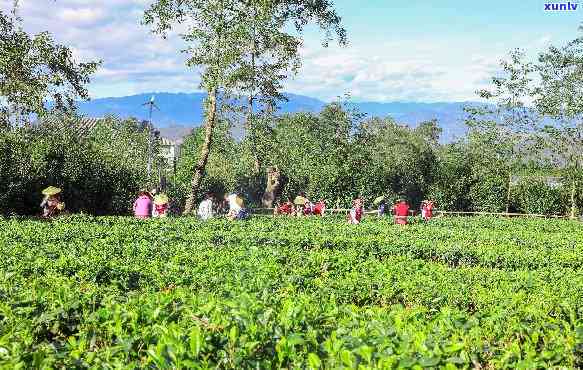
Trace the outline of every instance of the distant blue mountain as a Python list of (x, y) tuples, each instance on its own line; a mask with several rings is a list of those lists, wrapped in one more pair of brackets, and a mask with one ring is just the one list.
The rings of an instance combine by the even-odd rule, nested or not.
[(78, 103), (78, 109), (82, 114), (93, 117), (102, 117), (108, 115), (115, 115), (122, 118), (133, 117), (146, 120), (148, 119), (148, 108), (142, 105), (148, 101), (155, 95), (155, 102), (159, 109), (153, 112), (153, 121), (160, 127), (165, 127), (175, 125), (189, 126), (192, 127), (199, 126), (203, 119), (203, 101), (207, 94), (201, 93), (178, 93), (174, 94), (166, 93), (149, 93), (122, 97), (102, 98)]
[[(148, 119), (147, 108), (142, 105), (155, 95), (155, 101), (160, 110), (155, 110), (153, 114), (153, 120), (156, 126), (161, 128), (164, 135), (178, 137), (183, 136), (190, 128), (200, 126), (204, 119), (203, 104), (206, 93), (168, 93), (158, 92), (122, 97), (97, 99), (87, 102), (78, 103), (79, 110), (82, 114), (92, 117), (102, 117), (108, 115), (115, 115), (123, 118), (134, 117), (140, 119)], [(387, 103), (369, 102), (353, 102), (348, 105), (371, 117), (384, 117), (391, 116), (399, 123), (414, 126), (423, 121), (436, 119), (443, 130), (442, 141), (449, 141), (461, 136), (467, 131), (463, 123), (465, 102), (439, 103), (394, 102)], [(293, 94), (285, 94), (289, 101), (280, 103), (278, 109), (278, 113), (313, 112), (319, 112), (327, 104), (323, 101), (305, 96)]]

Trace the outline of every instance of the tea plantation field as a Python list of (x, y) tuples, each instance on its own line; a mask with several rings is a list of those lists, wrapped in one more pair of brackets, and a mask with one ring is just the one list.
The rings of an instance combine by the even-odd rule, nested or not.
[(483, 369), (514, 368), (583, 368), (583, 224), (559, 220), (476, 218), (446, 218), (400, 228), (387, 220), (366, 219), (361, 225), (346, 225), (342, 219), (296, 219), (261, 217), (238, 223), (216, 220), (206, 224), (190, 218), (143, 221), (126, 218), (94, 218), (77, 216), (50, 223), (30, 220), (0, 219), (0, 368), (132, 369), (143, 368), (227, 368), (231, 369), (316, 368), (460, 368)]

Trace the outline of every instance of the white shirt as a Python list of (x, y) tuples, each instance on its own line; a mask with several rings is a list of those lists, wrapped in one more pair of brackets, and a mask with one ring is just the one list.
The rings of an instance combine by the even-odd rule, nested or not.
[(239, 212), (242, 209), (236, 201), (237, 197), (237, 194), (230, 194), (227, 199), (229, 204), (229, 207), (231, 211)]
[(206, 199), (200, 203), (198, 210), (198, 216), (203, 220), (207, 220), (213, 217), (212, 203), (212, 199)]
[(352, 224), (359, 224), (360, 222), (356, 217), (356, 211), (355, 209), (351, 209), (349, 213), (350, 215), (349, 219), (350, 217), (349, 223)]

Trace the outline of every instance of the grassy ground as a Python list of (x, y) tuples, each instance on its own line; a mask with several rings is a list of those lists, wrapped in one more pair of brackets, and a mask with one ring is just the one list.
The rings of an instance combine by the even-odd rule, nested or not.
[(580, 223), (560, 220), (478, 218), (447, 218), (401, 227), (370, 217), (360, 225), (346, 225), (340, 218), (298, 219), (260, 217), (236, 224), (221, 220), (204, 223), (188, 218), (140, 221), (128, 218), (93, 218), (76, 216), (51, 222), (0, 219), (0, 365), (4, 367), (119, 368), (183, 368), (187, 367), (256, 368), (393, 368), (397, 367), (440, 368), (575, 368), (583, 366), (583, 229)]

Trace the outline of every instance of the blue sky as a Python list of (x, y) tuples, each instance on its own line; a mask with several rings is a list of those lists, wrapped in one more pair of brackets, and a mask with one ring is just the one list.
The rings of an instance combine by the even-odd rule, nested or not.
[[(476, 100), (475, 91), (486, 86), (490, 77), (497, 73), (499, 62), (512, 48), (521, 47), (533, 55), (552, 44), (559, 45), (580, 35), (577, 29), (583, 18), (583, 9), (571, 12), (549, 13), (544, 11), (545, 1), (531, 0), (484, 1), (420, 0), (391, 1), (387, 0), (336, 0), (335, 4), (348, 31), (350, 44), (345, 49), (334, 45), (326, 49), (321, 48), (319, 34), (313, 28), (307, 31), (302, 52), (304, 63), (298, 75), (286, 83), (286, 91), (312, 96), (328, 101), (348, 93), (357, 101), (455, 101)], [(185, 92), (198, 91), (198, 75), (184, 66), (184, 56), (179, 53), (183, 45), (177, 37), (163, 42), (138, 23), (141, 15), (149, 0), (20, 0), (25, 27), (34, 32), (48, 30), (60, 41), (72, 47), (80, 60), (101, 59), (105, 62), (89, 88), (93, 97), (120, 96), (153, 91)], [(13, 0), (0, 0), (1, 9), (7, 9)]]

